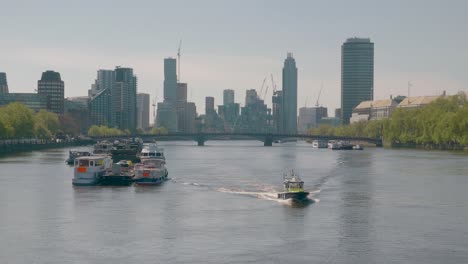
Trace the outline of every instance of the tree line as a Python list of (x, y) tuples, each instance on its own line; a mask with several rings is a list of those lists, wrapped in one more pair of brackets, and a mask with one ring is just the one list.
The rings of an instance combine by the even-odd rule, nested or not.
[[(123, 136), (128, 136), (132, 134), (130, 130), (126, 129), (127, 130), (123, 130), (116, 128), (110, 128), (106, 126), (100, 126), (94, 125), (89, 128), (88, 132), (88, 136), (95, 137), (102, 137)], [(148, 131), (147, 131), (140, 129), (136, 130), (138, 134), (150, 134), (154, 135), (163, 134), (167, 134), (168, 132), (166, 128), (162, 127), (155, 127)]]
[(41, 110), (36, 113), (22, 103), (14, 102), (0, 108), (0, 139), (28, 138), (51, 139), (62, 131), (58, 115), (45, 110)]
[(377, 138), (382, 138), (387, 142), (391, 144), (418, 145), (455, 145), (468, 146), (468, 101), (465, 94), (461, 93), (454, 96), (442, 97), (431, 103), (425, 106), (417, 108), (398, 108), (391, 114), (390, 118), (386, 119), (371, 121), (363, 121), (351, 124), (346, 126), (334, 127), (327, 125), (323, 125), (317, 128), (310, 129), (309, 133), (313, 135), (323, 135), (346, 136)]

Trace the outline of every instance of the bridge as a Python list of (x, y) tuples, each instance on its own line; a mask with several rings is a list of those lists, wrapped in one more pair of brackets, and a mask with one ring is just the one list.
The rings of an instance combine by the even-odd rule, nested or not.
[[(193, 140), (197, 142), (198, 146), (204, 146), (207, 140), (229, 140), (250, 139), (262, 141), (265, 146), (272, 146), (273, 142), (286, 139), (297, 139), (320, 140), (327, 140), (325, 141), (333, 140), (352, 141), (365, 142), (375, 144), (378, 148), (383, 146), (381, 138), (352, 137), (346, 136), (311, 135), (307, 134), (293, 134), (271, 133), (245, 133), (201, 132), (199, 133), (182, 133), (156, 134), (134, 134), (129, 137), (137, 137), (141, 138), (145, 141), (152, 141), (150, 140), (164, 141)], [(122, 138), (122, 136), (115, 136), (111, 137), (91, 137), (96, 140), (112, 140)]]

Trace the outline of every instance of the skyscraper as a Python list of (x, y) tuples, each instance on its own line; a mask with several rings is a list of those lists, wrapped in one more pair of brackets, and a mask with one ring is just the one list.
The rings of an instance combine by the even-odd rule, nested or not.
[(205, 98), (205, 114), (208, 115), (213, 113), (214, 111), (215, 113), (214, 102), (214, 97), (210, 97), (210, 96)]
[(274, 132), (279, 133), (283, 133), (284, 131), (284, 123), (282, 115), (283, 115), (283, 105), (282, 107), (283, 101), (283, 92), (281, 91), (275, 91), (272, 98), (272, 114), (273, 122)]
[(116, 67), (115, 72), (115, 81), (114, 86), (111, 92), (113, 112), (112, 111), (114, 125), (121, 129), (127, 129), (131, 131), (136, 130), (137, 126), (137, 79), (133, 72), (133, 68), (126, 68)]
[(38, 94), (43, 95), (47, 98), (47, 110), (59, 114), (64, 114), (64, 83), (61, 79), (60, 73), (53, 71), (47, 71), (42, 74), (41, 80), (38, 81)]
[(137, 124), (137, 128), (144, 129), (148, 129), (149, 127), (149, 121), (150, 101), (150, 95), (145, 93), (138, 93), (137, 96), (137, 113), (138, 111), (137, 117), (138, 115)]
[(352, 113), (352, 109), (357, 106), (360, 102), (373, 100), (374, 63), (374, 43), (371, 42), (369, 38), (350, 38), (342, 45), (341, 68), (341, 119), (343, 124), (348, 124)]
[(167, 102), (175, 102), (177, 99), (177, 90), (178, 86), (177, 82), (176, 65), (176, 59), (172, 58), (165, 58), (164, 61), (164, 101)]
[(158, 103), (157, 118), (156, 123), (158, 127), (164, 127), (170, 132), (177, 132), (179, 127), (178, 124), (178, 115), (177, 111), (178, 97), (178, 90), (181, 89), (181, 92), (184, 88), (184, 84), (179, 87), (177, 80), (177, 64), (176, 59), (172, 58), (165, 58), (164, 61), (164, 81), (163, 85), (164, 89), (164, 100), (162, 103)]
[(283, 71), (282, 76), (283, 94), (283, 105), (282, 103), (283, 112), (284, 132), (293, 134), (297, 133), (297, 70), (296, 63), (293, 57), (292, 53), (288, 53), (284, 63)]
[(7, 81), (6, 73), (2, 72), (0, 72), (0, 94), (4, 94), (9, 93)]
[(105, 70), (101, 69), (97, 71), (97, 77), (94, 84), (92, 84), (91, 89), (90, 91), (89, 89), (88, 95), (91, 97), (104, 90), (107, 89), (111, 90), (113, 87), (115, 83), (115, 71), (111, 70)]
[(233, 104), (235, 100), (234, 95), (234, 90), (229, 89), (225, 89), (223, 92), (223, 105), (226, 105)]

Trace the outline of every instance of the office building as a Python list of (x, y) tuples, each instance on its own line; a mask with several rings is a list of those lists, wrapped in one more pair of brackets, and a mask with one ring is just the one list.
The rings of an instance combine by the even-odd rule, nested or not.
[(7, 78), (6, 73), (2, 72), (0, 72), (0, 94), (5, 94), (9, 93), (7, 81)]
[(161, 102), (163, 103), (158, 103), (157, 108), (157, 121), (156, 126), (162, 128), (162, 127), (166, 128), (169, 133), (177, 132), (178, 128), (177, 112), (175, 111), (174, 107), (174, 103), (170, 102)]
[(60, 73), (53, 71), (47, 71), (42, 74), (41, 80), (38, 81), (38, 95), (44, 95), (47, 99), (47, 110), (54, 113), (59, 114), (64, 114), (64, 83), (61, 79)]
[(298, 76), (296, 64), (295, 60), (293, 57), (292, 53), (288, 53), (286, 58), (284, 64), (282, 75), (282, 93), (283, 101), (282, 105), (283, 111), (284, 132), (288, 133), (293, 134), (297, 133), (297, 80)]
[(350, 118), (352, 114), (352, 110), (362, 101), (373, 101), (374, 86), (374, 43), (371, 42), (369, 38), (350, 38), (342, 45), (341, 62), (341, 118), (343, 124), (349, 124)]
[(112, 101), (111, 101), (113, 110), (112, 115), (113, 115), (112, 119), (114, 126), (124, 130), (127, 129), (130, 131), (135, 131), (137, 127), (137, 79), (133, 72), (133, 68), (126, 68), (116, 67), (115, 72), (115, 81), (114, 86), (111, 92)]
[(235, 95), (234, 90), (229, 89), (225, 89), (224, 91), (223, 89), (223, 105), (227, 105), (232, 104), (235, 102)]
[(42, 110), (47, 110), (47, 97), (44, 95), (40, 95), (36, 93), (7, 93), (3, 94), (0, 94), (0, 107), (3, 106), (7, 105), (14, 102), (18, 102), (22, 103), (28, 107), (29, 108), (37, 112), (37, 111)]
[(178, 85), (177, 81), (176, 64), (176, 59), (172, 58), (167, 58), (165, 59), (164, 60), (164, 85), (163, 83), (164, 91), (164, 101), (167, 102), (175, 102), (177, 99), (177, 93)]
[(309, 129), (318, 127), (322, 118), (328, 117), (327, 108), (323, 107), (319, 106), (321, 107), (314, 107), (306, 108), (308, 107), (303, 107), (299, 109), (298, 125), (298, 132), (302, 134), (306, 133)]
[(282, 116), (283, 114), (283, 106), (282, 108), (283, 100), (283, 92), (281, 91), (275, 91), (272, 98), (272, 114), (274, 130), (275, 133), (283, 133), (284, 131), (284, 124)]
[(214, 113), (215, 113), (214, 102), (214, 97), (210, 97), (210, 96), (205, 98), (205, 114), (208, 115)]
[(89, 115), (90, 119), (90, 125), (94, 125), (103, 126), (113, 127), (112, 120), (112, 106), (111, 89), (104, 89), (90, 97), (88, 108)]
[(111, 90), (114, 86), (115, 82), (115, 71), (113, 70), (105, 70), (101, 69), (97, 71), (97, 77), (94, 84), (91, 85), (91, 89), (88, 92), (88, 96), (91, 97), (97, 94), (106, 89), (107, 89)]
[(145, 130), (149, 128), (149, 122), (150, 102), (150, 95), (145, 93), (138, 93), (137, 96), (137, 128)]

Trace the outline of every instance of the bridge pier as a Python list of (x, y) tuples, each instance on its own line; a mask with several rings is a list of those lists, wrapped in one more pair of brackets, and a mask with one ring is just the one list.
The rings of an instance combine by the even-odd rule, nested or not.
[(273, 138), (271, 137), (266, 137), (264, 140), (264, 146), (272, 146), (273, 142)]
[(199, 146), (204, 146), (205, 144), (206, 139), (205, 139), (204, 135), (198, 134), (196, 138), (197, 144)]

